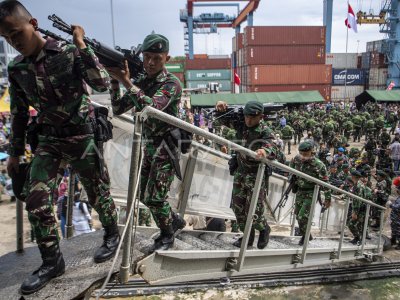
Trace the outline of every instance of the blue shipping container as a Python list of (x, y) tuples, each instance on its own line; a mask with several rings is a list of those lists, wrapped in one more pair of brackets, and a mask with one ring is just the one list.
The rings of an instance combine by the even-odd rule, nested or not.
[(332, 84), (335, 85), (364, 85), (366, 81), (365, 78), (365, 74), (363, 69), (332, 69)]

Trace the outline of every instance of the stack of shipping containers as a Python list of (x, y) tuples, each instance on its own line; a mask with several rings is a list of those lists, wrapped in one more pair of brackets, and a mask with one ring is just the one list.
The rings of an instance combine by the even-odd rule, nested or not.
[(185, 61), (183, 59), (181, 60), (177, 60), (171, 61), (166, 64), (166, 68), (169, 72), (173, 73), (181, 82), (183, 87), (185, 84), (184, 69), (185, 71), (184, 65)]
[(197, 55), (192, 60), (186, 59), (186, 65), (185, 72), (186, 88), (195, 88), (208, 89), (211, 83), (217, 83), (219, 88), (219, 92), (227, 92), (231, 91), (232, 82), (231, 79), (231, 60), (228, 55), (205, 55), (204, 53), (204, 57)]
[(330, 53), (326, 55), (326, 64), (332, 65), (332, 82), (331, 95), (332, 101), (338, 101), (347, 100), (354, 101), (355, 97), (363, 92), (365, 88), (366, 84), (366, 74), (364, 69), (359, 68), (358, 63), (358, 53)]
[(237, 72), (241, 79), (241, 92), (264, 92), (297, 91), (318, 90), (326, 100), (330, 100), (332, 75), (332, 67), (325, 64), (325, 27), (319, 26), (253, 26), (244, 28), (244, 34), (238, 34), (233, 40), (233, 56), (236, 60)]
[(382, 90), (386, 89), (387, 85), (388, 67), (385, 58), (384, 50), (385, 45), (384, 40), (375, 41), (367, 42), (366, 48), (366, 52), (362, 53), (361, 60), (361, 67), (366, 70), (367, 84), (367, 88), (373, 90)]

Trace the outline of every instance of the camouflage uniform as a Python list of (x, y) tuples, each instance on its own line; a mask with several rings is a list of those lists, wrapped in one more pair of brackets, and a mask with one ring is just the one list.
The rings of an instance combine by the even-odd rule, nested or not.
[[(240, 230), (244, 231), (248, 212), (255, 183), (259, 162), (238, 153), (238, 167), (234, 174), (234, 181), (232, 195), (233, 208)], [(260, 124), (251, 128), (245, 127), (241, 130), (237, 130), (237, 139), (241, 145), (253, 151), (260, 149), (264, 149), (268, 156), (274, 157), (277, 153), (277, 149), (273, 141), (274, 138), (272, 130), (264, 124)], [(263, 179), (256, 207), (255, 215), (258, 217), (253, 220), (253, 228), (263, 231), (267, 223), (264, 214), (265, 206), (264, 202), (266, 199), (267, 190), (266, 181)]]
[[(142, 167), (140, 179), (140, 199), (145, 205), (149, 207), (157, 226), (161, 229), (165, 229), (171, 225), (172, 221), (172, 213), (170, 205), (167, 200), (167, 195), (174, 177), (175, 172), (163, 138), (167, 132), (174, 128), (154, 118), (148, 118), (143, 125), (143, 135), (145, 142)], [(178, 105), (180, 101), (182, 90), (180, 80), (164, 68), (155, 78), (147, 78), (146, 74), (134, 82), (134, 86), (121, 97), (119, 90), (111, 90), (111, 101), (114, 114), (119, 115), (128, 111), (134, 107), (139, 111), (148, 105), (161, 110), (173, 116), (178, 117)]]
[[(298, 177), (296, 184), (298, 186), (298, 190), (296, 194), (295, 207), (295, 212), (296, 218), (298, 222), (300, 231), (300, 235), (304, 236), (306, 232), (310, 210), (312, 204), (312, 200), (314, 188), (315, 184), (304, 179)], [(301, 160), (300, 155), (296, 155), (293, 159), (290, 164), (290, 168), (291, 167), (306, 174), (326, 182), (329, 180), (327, 170), (325, 164), (316, 157), (312, 157), (310, 160), (304, 161)], [(331, 198), (331, 194), (330, 190), (325, 190), (325, 200), (330, 202)]]
[(282, 135), (283, 143), (284, 141), (282, 151), (285, 152), (286, 144), (288, 147), (288, 154), (291, 154), (291, 142), (293, 135), (295, 132), (293, 128), (291, 126), (287, 125), (281, 130)]
[[(376, 191), (376, 192), (373, 198), (374, 202), (379, 205), (381, 206), (385, 206), (388, 199), (387, 188), (387, 183), (384, 177), (383, 176), (379, 182), (378, 180), (375, 187)], [(377, 208), (373, 207), (371, 208), (371, 212), (372, 218), (376, 220), (375, 224), (377, 228), (380, 224), (380, 210)], [(381, 175), (384, 176), (386, 175)]]
[[(365, 216), (366, 218), (366, 205), (361, 201), (357, 199), (353, 199), (352, 208), (352, 214), (356, 214), (357, 218), (356, 220), (351, 219), (348, 226), (356, 241), (361, 241), (363, 231)], [(356, 195), (365, 199), (368, 200), (370, 199), (370, 194), (368, 191), (366, 186), (360, 181), (358, 181), (357, 184), (352, 187), (351, 192)]]
[[(37, 57), (28, 57), (18, 56), (9, 64), (8, 71), (9, 75), (12, 122), (12, 132), (10, 138), (10, 156), (19, 156), (24, 154), (25, 144), (25, 134), (29, 116), (29, 106), (34, 107), (38, 112), (37, 122), (42, 125), (42, 131), (39, 135), (39, 144), (31, 165), (28, 184), (25, 188), (26, 200), (26, 209), (39, 246), (50, 247), (58, 243), (59, 237), (56, 221), (53, 210), (53, 191), (57, 184), (57, 174), (61, 161), (69, 163), (78, 174), (87, 193), (90, 205), (98, 212), (102, 225), (107, 226), (115, 223), (117, 217), (115, 207), (109, 191), (110, 183), (107, 171), (101, 176), (97, 166), (98, 162), (93, 133), (89, 133), (91, 127), (90, 123), (94, 115), (86, 84), (99, 91), (106, 91), (109, 85), (109, 76), (105, 69), (100, 65), (91, 47), (79, 50), (73, 45), (67, 44), (48, 38), (43, 48)], [(67, 128), (71, 133), (67, 135), (62, 134)]]

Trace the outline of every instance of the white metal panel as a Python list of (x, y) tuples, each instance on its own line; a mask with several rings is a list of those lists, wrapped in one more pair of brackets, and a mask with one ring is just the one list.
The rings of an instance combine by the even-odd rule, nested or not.
[(364, 86), (332, 86), (331, 89), (331, 98), (333, 101), (338, 100), (342, 100), (347, 99), (354, 100), (357, 95), (361, 94), (364, 90)]

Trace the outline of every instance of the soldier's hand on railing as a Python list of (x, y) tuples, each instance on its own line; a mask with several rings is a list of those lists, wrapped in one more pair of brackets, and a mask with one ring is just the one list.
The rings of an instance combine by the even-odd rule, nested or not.
[(331, 205), (331, 202), (329, 201), (324, 201), (324, 205), (322, 205), (326, 208), (324, 209), (328, 209)]
[(359, 218), (358, 217), (355, 213), (352, 213), (352, 217), (351, 215), (353, 221), (355, 221)]
[(223, 145), (222, 147), (221, 145), (221, 152), (225, 153), (226, 155), (228, 153), (228, 149), (227, 146)]
[(217, 101), (216, 106), (215, 104), (215, 109), (219, 112), (225, 112), (227, 109), (227, 103), (223, 101)]
[(258, 159), (267, 158), (267, 154), (265, 150), (263, 149), (259, 149), (255, 151), (256, 155), (256, 159)]

